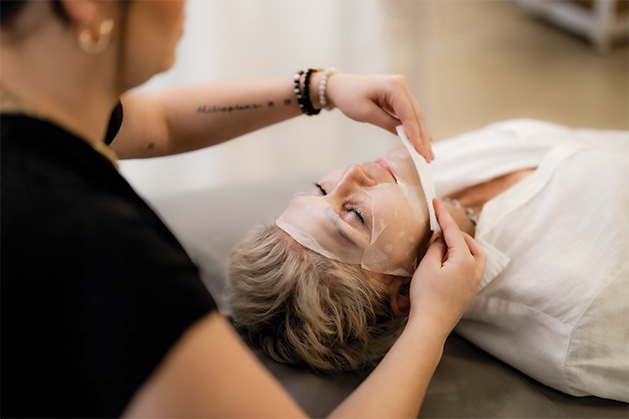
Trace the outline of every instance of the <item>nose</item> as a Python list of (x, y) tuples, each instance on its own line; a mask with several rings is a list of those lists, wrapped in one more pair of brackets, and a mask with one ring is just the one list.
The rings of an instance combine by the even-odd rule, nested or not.
[(357, 164), (353, 164), (348, 167), (343, 174), (335, 186), (332, 193), (341, 195), (352, 191), (354, 188), (368, 186), (376, 186), (376, 181), (370, 178), (367, 174), (363, 166)]

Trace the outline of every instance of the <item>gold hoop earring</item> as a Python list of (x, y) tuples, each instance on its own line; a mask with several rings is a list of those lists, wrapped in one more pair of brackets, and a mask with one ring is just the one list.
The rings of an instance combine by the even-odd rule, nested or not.
[(105, 50), (109, 46), (114, 23), (113, 19), (107, 19), (100, 24), (99, 29), (99, 34), (98, 39), (94, 40), (90, 29), (88, 28), (83, 29), (79, 34), (79, 44), (84, 51), (90, 54), (97, 54)]

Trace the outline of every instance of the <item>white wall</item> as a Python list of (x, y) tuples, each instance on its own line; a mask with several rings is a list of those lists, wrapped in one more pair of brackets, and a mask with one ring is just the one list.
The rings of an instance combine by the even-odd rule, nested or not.
[[(177, 64), (168, 72), (156, 77), (139, 89), (149, 90), (214, 80), (230, 80), (275, 77), (292, 74), (297, 70), (312, 67), (335, 67), (346, 73), (390, 73), (392, 69), (387, 36), (388, 13), (379, 0), (188, 0), (185, 33), (178, 48)], [(397, 140), (394, 136), (378, 128), (350, 121), (337, 110), (310, 117), (302, 116), (215, 147), (179, 156), (139, 161), (121, 161), (121, 172), (142, 195), (155, 196), (180, 190), (296, 175), (313, 175), (313, 182), (319, 174), (351, 163), (372, 160), (388, 150)]]

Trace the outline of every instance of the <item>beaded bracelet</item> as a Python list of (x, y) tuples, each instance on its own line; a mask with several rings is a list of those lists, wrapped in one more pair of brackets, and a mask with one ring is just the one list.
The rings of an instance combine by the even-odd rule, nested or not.
[(309, 68), (306, 73), (304, 80), (303, 95), (303, 102), (304, 106), (302, 109), (306, 114), (310, 116), (319, 114), (322, 109), (315, 109), (310, 99), (310, 81), (311, 75), (315, 72), (322, 70), (318, 69)]
[(300, 85), (301, 77), (304, 73), (304, 71), (298, 71), (294, 76), (294, 90), (297, 100), (299, 106), (303, 113), (310, 116), (320, 113), (321, 109), (315, 109), (310, 99), (310, 80), (312, 73), (322, 71), (322, 69), (316, 68), (309, 68), (305, 74), (303, 91), (301, 90)]
[(301, 93), (300, 85), (300, 81), (301, 77), (304, 73), (304, 72), (305, 71), (301, 70), (294, 74), (294, 90), (298, 104), (302, 112), (306, 113), (304, 109), (303, 97)]
[(325, 94), (327, 82), (328, 77), (337, 72), (336, 68), (330, 68), (325, 70), (325, 71), (320, 82), (319, 89), (319, 99), (321, 107), (327, 110), (332, 110), (332, 107), (328, 106)]

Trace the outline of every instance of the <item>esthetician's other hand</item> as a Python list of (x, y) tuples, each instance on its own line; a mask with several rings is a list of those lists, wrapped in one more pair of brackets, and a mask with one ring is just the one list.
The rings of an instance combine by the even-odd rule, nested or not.
[(359, 122), (367, 122), (380, 127), (396, 135), (396, 126), (403, 125), (406, 135), (419, 153), (430, 163), (434, 157), (431, 147), (432, 138), (427, 129), (424, 116), (419, 104), (411, 92), (405, 77), (397, 75), (354, 75), (338, 73), (329, 77), (326, 89), (326, 97), (329, 104), (340, 109), (348, 117)]
[(413, 317), (418, 317), (431, 323), (437, 333), (444, 333), (444, 339), (453, 329), (475, 297), (480, 281), (484, 273), (486, 261), (485, 255), (473, 238), (460, 230), (441, 202), (435, 199), (435, 211), (440, 225), (443, 231), (443, 238), (438, 238), (429, 248), (415, 273), (411, 282), (410, 291), (411, 311), (410, 309), (409, 323), (413, 321)]

